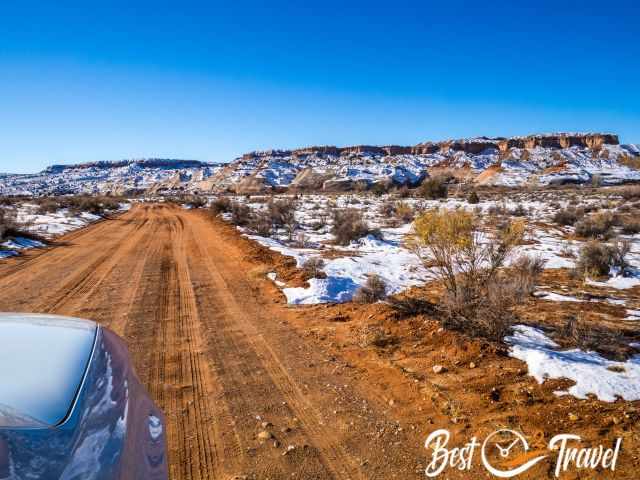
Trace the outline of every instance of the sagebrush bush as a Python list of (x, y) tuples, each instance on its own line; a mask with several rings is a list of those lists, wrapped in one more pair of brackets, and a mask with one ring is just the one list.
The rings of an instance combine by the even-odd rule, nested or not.
[(512, 216), (523, 217), (527, 216), (527, 211), (525, 207), (522, 204), (518, 203), (515, 207), (507, 212)]
[(251, 218), (251, 210), (246, 204), (238, 202), (232, 202), (230, 208), (231, 216), (231, 220), (234, 224), (239, 226), (243, 226), (247, 225)]
[(207, 200), (204, 196), (193, 195), (188, 198), (186, 202), (191, 208), (197, 209), (204, 208), (207, 204)]
[(578, 260), (575, 267), (576, 271), (582, 275), (589, 276), (603, 276), (608, 275), (613, 262), (613, 252), (612, 247), (600, 241), (592, 240), (583, 246), (580, 250)]
[(38, 204), (37, 213), (41, 215), (47, 215), (45, 214), (55, 213), (62, 208), (59, 201), (53, 198), (44, 198), (37, 202)]
[[(463, 210), (433, 210), (424, 213), (415, 220), (413, 236), (410, 244), (428, 268), (432, 268), (446, 290), (440, 305), (444, 326), (461, 330), (473, 335), (499, 340), (506, 334), (515, 317), (511, 309), (526, 296), (520, 289), (529, 287), (524, 281), (519, 285), (500, 271), (517, 245), (521, 243), (524, 236), (525, 227), (522, 221), (510, 222), (493, 235), (490, 242), (481, 241), (484, 235), (479, 228), (479, 221), (476, 216)], [(527, 263), (526, 267), (532, 274), (536, 269)]]
[(221, 213), (226, 213), (231, 212), (232, 203), (230, 199), (224, 196), (220, 196), (215, 199), (212, 203), (210, 207), (212, 214), (217, 215)]
[(470, 204), (476, 204), (480, 203), (480, 199), (479, 196), (475, 190), (473, 191), (471, 191), (467, 197), (467, 202)]
[(97, 215), (103, 215), (108, 211), (118, 210), (119, 206), (119, 202), (115, 199), (110, 197), (106, 197), (82, 195), (76, 196), (55, 197), (61, 208), (66, 208), (75, 213), (85, 212)]
[(387, 295), (387, 286), (383, 279), (378, 274), (370, 274), (367, 279), (366, 284), (358, 288), (353, 297), (353, 302), (365, 304), (372, 303), (385, 299)]
[(389, 200), (381, 204), (379, 208), (380, 213), (386, 220), (394, 219), (402, 223), (406, 223), (412, 221), (415, 215), (414, 210), (408, 203), (400, 201), (393, 201)]
[(576, 208), (568, 208), (566, 209), (558, 210), (553, 217), (553, 222), (559, 225), (566, 226), (573, 226), (578, 220), (584, 216), (584, 211)]
[(12, 237), (22, 237), (29, 238), (46, 243), (46, 239), (29, 231), (28, 230), (25, 225), (18, 222), (14, 211), (0, 207), (0, 240), (5, 240)]
[(511, 267), (512, 282), (517, 287), (515, 292), (526, 297), (533, 294), (538, 279), (543, 272), (546, 261), (540, 257), (534, 257), (526, 255), (521, 255), (512, 262)]
[(326, 278), (326, 274), (322, 270), (324, 267), (325, 263), (323, 259), (319, 257), (312, 257), (306, 260), (302, 266), (303, 274), (304, 272), (305, 279), (318, 278)]
[(415, 213), (413, 208), (407, 202), (396, 202), (394, 216), (399, 220), (404, 223), (410, 222), (414, 219)]
[(13, 213), (6, 209), (0, 207), (0, 240), (4, 240), (8, 236), (8, 232), (9, 232), (15, 228), (15, 219)]
[(640, 220), (633, 218), (625, 218), (622, 222), (621, 228), (623, 233), (629, 235), (634, 235), (640, 232)]
[(268, 237), (272, 235), (273, 229), (273, 225), (269, 213), (265, 211), (258, 211), (251, 213), (247, 222), (248, 227), (256, 234), (261, 236)]
[(615, 216), (609, 212), (601, 212), (583, 218), (575, 224), (575, 231), (576, 235), (586, 238), (594, 238), (609, 239), (613, 234), (613, 227), (616, 222)]
[(390, 218), (394, 216), (396, 211), (396, 202), (389, 200), (387, 200), (381, 204), (378, 210), (381, 215), (385, 218)]
[(295, 198), (288, 197), (278, 200), (271, 198), (267, 204), (267, 212), (274, 229), (281, 227), (285, 229), (288, 232), (289, 240), (291, 240), (298, 226), (295, 214), (297, 203)]
[(420, 186), (418, 191), (419, 195), (427, 199), (435, 199), (446, 198), (448, 194), (448, 178), (444, 176), (437, 176), (433, 177), (430, 177), (424, 180)]
[(589, 324), (583, 320), (573, 315), (571, 315), (567, 320), (564, 329), (564, 335), (580, 349), (584, 351), (594, 350), (598, 347), (597, 343), (595, 333)]
[(371, 229), (364, 218), (363, 214), (359, 209), (347, 208), (345, 209), (335, 209), (332, 213), (332, 225), (331, 232), (335, 238), (335, 242), (340, 245), (348, 245), (352, 242), (370, 234), (379, 235), (379, 231)]

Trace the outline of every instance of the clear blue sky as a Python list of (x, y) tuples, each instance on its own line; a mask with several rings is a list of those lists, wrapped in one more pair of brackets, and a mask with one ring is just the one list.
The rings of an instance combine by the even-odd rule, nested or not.
[(626, 142), (640, 143), (640, 1), (529, 1), (462, 2), (401, 1), (329, 2), (232, 1), (226, 2), (72, 2), (57, 1), (3, 2), (0, 13), (0, 171), (31, 172), (53, 163), (159, 156), (227, 161), (249, 150), (322, 144), (414, 144), (421, 141), (475, 135), (506, 135), (553, 131), (614, 131)]

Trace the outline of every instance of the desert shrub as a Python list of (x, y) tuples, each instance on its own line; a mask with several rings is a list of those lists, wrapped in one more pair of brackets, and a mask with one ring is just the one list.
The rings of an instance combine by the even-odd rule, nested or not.
[(290, 241), (298, 225), (295, 214), (296, 206), (296, 201), (292, 198), (283, 198), (285, 199), (277, 200), (271, 199), (267, 205), (267, 211), (272, 223), (276, 227), (283, 227), (288, 233)]
[(110, 197), (106, 197), (83, 195), (74, 196), (58, 197), (56, 199), (60, 208), (67, 208), (74, 214), (85, 212), (97, 215), (103, 215), (108, 211), (118, 210), (119, 206), (119, 202), (115, 199)]
[(632, 185), (634, 186), (629, 186), (622, 189), (621, 192), (622, 197), (626, 200), (635, 200), (640, 199), (640, 185)]
[(568, 208), (566, 209), (558, 210), (553, 217), (553, 222), (559, 225), (568, 226), (573, 226), (578, 220), (584, 216), (584, 211), (574, 208)]
[(567, 322), (564, 327), (564, 335), (574, 344), (580, 349), (584, 351), (595, 350), (597, 347), (597, 342), (594, 330), (590, 326), (587, 322), (573, 315), (571, 315), (567, 320)]
[(491, 205), (487, 208), (487, 213), (492, 216), (501, 216), (506, 214), (507, 210), (504, 204), (501, 204), (495, 203)]
[(476, 204), (480, 203), (480, 199), (476, 191), (474, 190), (475, 191), (471, 191), (467, 197), (467, 202), (470, 204)]
[(602, 242), (593, 240), (584, 245), (580, 250), (578, 260), (576, 264), (576, 271), (581, 274), (587, 276), (603, 276), (608, 274), (613, 262), (613, 250), (610, 246)]
[(424, 180), (419, 188), (418, 192), (421, 197), (428, 199), (435, 199), (446, 198), (448, 194), (448, 179), (443, 176), (434, 176)]
[(518, 203), (515, 207), (507, 212), (512, 216), (523, 217), (527, 216), (527, 212), (525, 207), (522, 204)]
[(407, 185), (404, 185), (397, 189), (396, 194), (398, 198), (407, 198), (411, 196), (411, 192), (408, 187)]
[(512, 262), (511, 267), (512, 282), (518, 288), (514, 291), (524, 297), (533, 294), (538, 278), (542, 274), (546, 261), (540, 257), (534, 257), (526, 255), (521, 255)]
[(207, 204), (207, 200), (205, 197), (201, 196), (194, 195), (189, 197), (186, 201), (187, 205), (188, 205), (192, 208), (197, 209), (204, 208)]
[(389, 218), (395, 215), (395, 210), (396, 202), (394, 202), (390, 200), (383, 202), (380, 206), (378, 210), (381, 215), (386, 218)]
[(37, 202), (38, 203), (37, 214), (44, 215), (57, 212), (62, 207), (59, 201), (53, 198), (44, 198)]
[(640, 220), (633, 218), (625, 218), (622, 222), (621, 229), (624, 234), (632, 235), (640, 233)]
[(11, 237), (23, 237), (41, 241), (42, 243), (46, 243), (46, 239), (27, 230), (26, 225), (18, 223), (14, 211), (0, 207), (0, 240), (5, 240)]
[(412, 296), (393, 296), (388, 298), (388, 302), (399, 317), (405, 317), (423, 314), (432, 316), (438, 313), (437, 312), (435, 305), (430, 301)]
[(598, 238), (607, 239), (611, 237), (613, 233), (612, 229), (616, 221), (615, 216), (609, 212), (603, 212), (585, 217), (575, 224), (575, 231), (576, 235), (586, 238)]
[(525, 229), (522, 221), (511, 222), (503, 229), (497, 232), (489, 242), (482, 242), (483, 233), (479, 230), (477, 217), (463, 210), (433, 210), (424, 213), (415, 220), (411, 245), (427, 267), (432, 267), (445, 289), (445, 294), (440, 305), (444, 326), (461, 330), (473, 335), (499, 340), (506, 334), (515, 318), (512, 309), (524, 296), (517, 285), (501, 273), (501, 269), (523, 238)]
[(631, 250), (631, 244), (628, 240), (624, 240), (618, 239), (613, 242), (610, 246), (611, 252), (611, 266), (617, 270), (620, 273), (624, 275), (629, 267), (629, 264), (627, 260), (627, 257)]
[(273, 226), (270, 215), (265, 211), (259, 211), (251, 213), (247, 222), (248, 227), (256, 234), (262, 236), (267, 237), (271, 236), (273, 230)]
[(356, 291), (353, 297), (353, 302), (365, 304), (373, 303), (386, 298), (387, 287), (383, 279), (378, 274), (370, 274), (367, 279), (366, 283)]
[(359, 345), (364, 348), (374, 346), (379, 348), (383, 348), (397, 343), (398, 339), (389, 333), (383, 328), (377, 325), (367, 325), (361, 329), (359, 333)]
[(319, 257), (311, 257), (303, 263), (302, 268), (304, 275), (306, 279), (317, 278), (326, 278), (326, 274), (322, 270), (324, 267), (325, 263), (323, 259)]
[(229, 198), (224, 196), (220, 196), (215, 199), (210, 206), (210, 210), (212, 214), (217, 215), (221, 213), (227, 213), (231, 211), (232, 203)]
[(395, 205), (395, 212), (394, 214), (397, 219), (405, 223), (412, 221), (415, 215), (413, 208), (408, 203), (402, 202), (397, 202)]
[(0, 240), (4, 240), (8, 235), (11, 230), (15, 229), (15, 218), (12, 212), (4, 208), (0, 208)]
[(231, 216), (231, 220), (235, 225), (242, 226), (246, 226), (249, 222), (251, 218), (251, 210), (246, 204), (238, 202), (232, 202), (230, 208)]
[(361, 238), (369, 234), (379, 235), (379, 232), (370, 228), (361, 211), (357, 209), (349, 208), (344, 209), (335, 209), (332, 213), (332, 225), (331, 232), (335, 238), (335, 242), (340, 245), (347, 245), (353, 241)]
[(379, 196), (383, 195), (388, 192), (392, 184), (390, 183), (378, 182), (374, 182), (371, 186), (370, 190), (373, 195)]

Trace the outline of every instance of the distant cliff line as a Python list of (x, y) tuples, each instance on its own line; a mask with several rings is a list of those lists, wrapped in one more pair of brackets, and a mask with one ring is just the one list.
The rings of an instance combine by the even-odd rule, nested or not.
[(340, 156), (365, 153), (381, 155), (421, 154), (446, 153), (450, 151), (463, 151), (467, 153), (476, 155), (489, 148), (494, 148), (504, 153), (512, 148), (528, 149), (537, 147), (550, 148), (569, 148), (575, 146), (584, 148), (597, 149), (606, 144), (613, 145), (619, 145), (618, 135), (607, 133), (552, 133), (510, 137), (478, 137), (466, 139), (447, 140), (436, 142), (426, 141), (413, 146), (387, 145), (383, 146), (359, 145), (342, 147), (330, 146), (314, 146), (289, 150), (278, 150), (256, 151), (245, 154), (240, 158), (247, 159), (262, 156), (266, 154), (279, 154), (283, 156), (303, 156), (313, 154), (319, 154)]
[(65, 170), (83, 168), (116, 168), (125, 167), (133, 165), (137, 165), (143, 168), (169, 168), (173, 169), (184, 168), (200, 168), (210, 166), (219, 166), (220, 164), (196, 160), (174, 159), (151, 158), (147, 159), (135, 159), (111, 161), (98, 161), (75, 164), (69, 164), (51, 165), (44, 170), (44, 173), (59, 173)]

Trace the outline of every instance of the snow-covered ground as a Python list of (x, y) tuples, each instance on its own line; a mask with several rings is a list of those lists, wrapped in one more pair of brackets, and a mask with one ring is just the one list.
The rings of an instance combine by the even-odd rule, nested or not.
[[(415, 285), (420, 285), (431, 278), (430, 272), (424, 268), (420, 260), (406, 245), (407, 236), (411, 230), (411, 223), (389, 227), (388, 220), (380, 212), (381, 206), (391, 198), (387, 195), (379, 197), (368, 195), (346, 194), (333, 197), (322, 195), (304, 195), (297, 201), (296, 218), (299, 224), (298, 241), (290, 241), (284, 230), (271, 237), (263, 237), (242, 229), (249, 238), (273, 250), (296, 259), (299, 268), (311, 257), (323, 257), (326, 279), (311, 279), (307, 287), (284, 287), (283, 292), (290, 304), (308, 304), (350, 301), (356, 290), (366, 282), (368, 275), (377, 274), (386, 282), (389, 293), (397, 293)], [(562, 227), (552, 224), (551, 219), (558, 207), (566, 207), (569, 201), (554, 197), (534, 199), (525, 193), (515, 193), (498, 204), (491, 200), (485, 200), (474, 206), (461, 199), (451, 198), (441, 201), (409, 198), (399, 200), (419, 211), (435, 208), (474, 210), (484, 217), (497, 205), (507, 211), (522, 207), (527, 213), (528, 226), (526, 244), (517, 248), (514, 256), (525, 254), (545, 259), (545, 268), (571, 268), (575, 266), (575, 259), (584, 242), (565, 238), (572, 231), (572, 227)], [(371, 227), (378, 228), (382, 234), (381, 239), (370, 236), (357, 240), (346, 246), (333, 245), (327, 211), (330, 206), (360, 209)], [(640, 267), (640, 235), (627, 235), (632, 247), (628, 259), (632, 267), (630, 277), (615, 276), (606, 282), (591, 282), (592, 284), (616, 288), (630, 288), (640, 283), (640, 275), (634, 275)], [(234, 200), (247, 203), (254, 210), (265, 208), (264, 197), (238, 197)], [(573, 301), (573, 298), (546, 291), (546, 300)], [(583, 205), (602, 201), (595, 199), (584, 199)], [(304, 247), (300, 246), (299, 236), (304, 237)]]
[[(298, 267), (302, 267), (307, 260), (314, 257), (323, 257), (326, 277), (310, 279), (307, 286), (288, 286), (272, 272), (267, 275), (281, 289), (290, 304), (311, 304), (350, 301), (359, 287), (365, 284), (368, 275), (377, 274), (385, 281), (389, 293), (396, 293), (415, 285), (420, 285), (432, 278), (431, 272), (423, 266), (420, 260), (405, 244), (412, 227), (411, 223), (389, 226), (389, 219), (380, 213), (382, 205), (391, 199), (387, 196), (377, 197), (364, 194), (347, 194), (335, 196), (315, 195), (300, 196), (296, 204), (296, 218), (300, 227), (294, 236), (298, 241), (290, 241), (287, 233), (280, 231), (271, 237), (258, 236), (246, 229), (241, 229), (249, 238), (281, 254), (295, 258)], [(507, 339), (511, 356), (526, 362), (530, 373), (539, 383), (548, 378), (568, 378), (576, 383), (567, 390), (558, 393), (584, 398), (591, 394), (608, 403), (619, 397), (628, 400), (640, 400), (640, 355), (636, 355), (624, 362), (610, 361), (598, 353), (575, 348), (562, 351), (541, 329), (518, 324)], [(498, 203), (490, 199), (473, 206), (455, 197), (440, 201), (408, 198), (398, 200), (420, 211), (435, 208), (475, 210), (481, 217), (488, 218), (490, 210), (498, 207), (504, 211), (525, 210), (527, 226), (526, 244), (519, 247), (515, 255), (522, 253), (543, 258), (547, 269), (574, 267), (579, 251), (585, 242), (574, 238), (573, 227), (558, 226), (551, 221), (558, 209), (569, 207), (570, 197), (564, 193), (531, 195), (525, 192), (514, 192)], [(626, 307), (624, 321), (640, 321), (640, 300), (628, 295), (627, 290), (640, 284), (640, 234), (620, 236), (632, 242), (628, 260), (631, 266), (626, 277), (611, 271), (612, 277), (606, 281), (587, 280), (586, 285), (611, 291), (616, 289), (623, 298), (606, 293), (596, 298), (576, 296), (575, 292), (558, 292), (541, 284), (535, 294), (541, 300), (553, 302), (586, 303), (596, 301)], [(330, 229), (329, 207), (360, 209), (370, 226), (380, 228), (382, 239), (370, 235), (345, 246), (334, 245)], [(254, 210), (265, 208), (265, 197), (238, 197), (233, 200), (246, 203)], [(580, 197), (580, 205), (602, 205), (603, 196)]]
[[(46, 239), (51, 239), (80, 228), (102, 219), (101, 216), (85, 212), (74, 213), (66, 209), (61, 209), (56, 212), (43, 214), (38, 213), (38, 205), (30, 203), (24, 203), (13, 207), (9, 210), (15, 215), (16, 222), (22, 227), (20, 229)], [(39, 241), (22, 237), (14, 237), (0, 243), (0, 258), (18, 255), (21, 250), (43, 247), (43, 243)], [(128, 210), (132, 206), (128, 203), (120, 203), (119, 212)]]
[(608, 360), (595, 352), (572, 349), (561, 351), (556, 343), (547, 337), (541, 329), (523, 325), (516, 325), (512, 336), (505, 339), (510, 346), (510, 355), (527, 363), (529, 374), (542, 384), (546, 379), (566, 378), (575, 382), (568, 390), (555, 392), (559, 395), (569, 394), (582, 399), (586, 398), (591, 393), (601, 400), (609, 402), (615, 401), (618, 397), (628, 401), (640, 400), (640, 355), (635, 355), (625, 362), (619, 362)]

